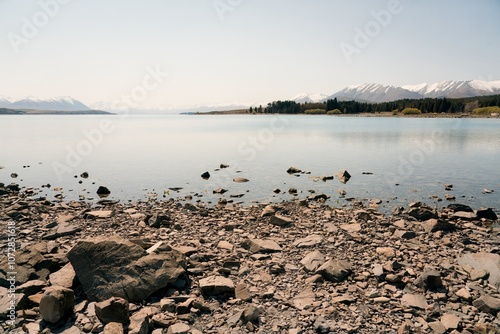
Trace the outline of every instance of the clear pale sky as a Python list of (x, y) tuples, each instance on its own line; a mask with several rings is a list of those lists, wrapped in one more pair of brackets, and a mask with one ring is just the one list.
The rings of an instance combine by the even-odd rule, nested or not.
[[(87, 104), (115, 100), (143, 83), (148, 67), (157, 67), (170, 74), (157, 88), (151, 89), (140, 104), (145, 107), (160, 105), (184, 106), (202, 104), (254, 103), (290, 98), (304, 92), (331, 94), (349, 85), (370, 82), (393, 85), (468, 79), (500, 80), (500, 0), (400, 0), (394, 14), (376, 19), (372, 12), (389, 11), (392, 1), (382, 0), (138, 0), (46, 0), (34, 1), (0, 0), (0, 95), (20, 98), (31, 95), (43, 98), (71, 96)], [(369, 43), (355, 43), (357, 29), (370, 31)], [(358, 49), (348, 61), (341, 47), (347, 44)], [(36, 33), (26, 34), (26, 21), (40, 25)], [(17, 53), (12, 37), (17, 35)], [(42, 4), (53, 4), (48, 11)]]

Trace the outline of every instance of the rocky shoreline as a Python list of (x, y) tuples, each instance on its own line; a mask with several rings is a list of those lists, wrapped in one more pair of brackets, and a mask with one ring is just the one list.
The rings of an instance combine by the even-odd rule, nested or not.
[(318, 201), (299, 200), (272, 205), (241, 206), (220, 204), (212, 207), (172, 200), (163, 201), (151, 200), (124, 204), (105, 200), (98, 203), (53, 201), (42, 198), (32, 198), (33, 193), (10, 186), (0, 188), (1, 245), (3, 254), (0, 267), (0, 333), (170, 333), (291, 333), (500, 333), (500, 230), (496, 213), (453, 203), (439, 212), (420, 203), (412, 203), (404, 208), (397, 208), (389, 218), (355, 200), (350, 208), (332, 208)]

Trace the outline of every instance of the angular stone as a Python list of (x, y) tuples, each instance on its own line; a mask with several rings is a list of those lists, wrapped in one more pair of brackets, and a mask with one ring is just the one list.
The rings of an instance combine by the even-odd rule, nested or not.
[(39, 306), (41, 317), (46, 321), (52, 323), (56, 323), (61, 319), (69, 315), (73, 312), (74, 303), (75, 299), (74, 293), (72, 290), (62, 287), (58, 287), (54, 286), (46, 289)]
[(322, 236), (318, 235), (310, 235), (306, 237), (296, 240), (292, 245), (298, 248), (303, 248), (316, 246), (321, 244), (325, 242)]
[(20, 292), (25, 294), (28, 296), (30, 296), (39, 292), (42, 291), (43, 288), (47, 286), (47, 284), (45, 281), (37, 280), (31, 280), (17, 287), (16, 292)]
[(278, 252), (282, 251), (282, 249), (275, 241), (268, 239), (247, 239), (242, 245), (242, 247), (248, 250), (252, 253), (267, 253)]
[(176, 309), (176, 305), (175, 300), (168, 298), (164, 298), (160, 300), (160, 307), (161, 311), (166, 312), (171, 312), (171, 313), (175, 312)]
[(436, 214), (434, 212), (427, 208), (423, 207), (413, 207), (408, 211), (408, 215), (413, 217), (420, 221), (426, 221), (430, 219), (436, 219), (438, 218)]
[(235, 297), (244, 301), (250, 301), (252, 298), (247, 288), (246, 284), (242, 283), (240, 284), (238, 284), (235, 289)]
[(199, 281), (200, 288), (204, 296), (214, 296), (221, 295), (225, 294), (234, 295), (235, 291), (235, 286), (232, 280), (228, 278), (220, 276), (210, 276)]
[(340, 227), (343, 230), (350, 233), (353, 233), (361, 231), (362, 227), (361, 228), (361, 224), (357, 223), (353, 223), (351, 224), (341, 224)]
[(352, 267), (350, 263), (346, 261), (342, 260), (332, 260), (334, 259), (328, 261), (319, 267), (316, 273), (321, 275), (327, 280), (336, 282), (340, 282), (344, 280), (348, 276), (352, 273)]
[(432, 321), (434, 322), (429, 322), (428, 325), (433, 331), (433, 333), (439, 334), (443, 334), (446, 333), (446, 328), (442, 322), (438, 321)]
[(325, 256), (319, 251), (314, 251), (309, 253), (299, 262), (303, 265), (305, 270), (309, 272), (313, 272), (317, 270), (325, 261)]
[(260, 314), (261, 313), (260, 308), (252, 304), (248, 305), (247, 305), (243, 311), (241, 318), (242, 319), (244, 323), (250, 322), (253, 323), (258, 323)]
[(312, 288), (309, 287), (294, 297), (292, 301), (294, 307), (300, 310), (303, 310), (312, 306), (316, 298), (315, 294), (312, 289)]
[(393, 235), (396, 238), (407, 239), (412, 239), (416, 237), (416, 233), (412, 231), (396, 230)]
[(292, 225), (293, 224), (293, 220), (292, 218), (279, 215), (273, 215), (275, 216), (271, 216), (270, 221), (271, 224), (277, 226), (283, 227)]
[(103, 219), (105, 218), (109, 218), (113, 215), (113, 211), (109, 210), (98, 210), (96, 211), (92, 211), (85, 213), (85, 217), (87, 218), (94, 219), (99, 218)]
[(485, 295), (473, 301), (473, 306), (483, 312), (488, 313), (495, 315), (500, 311), (500, 299), (493, 297), (489, 295)]
[(456, 212), (450, 217), (453, 219), (458, 219), (471, 221), (477, 219), (477, 215), (475, 213), (471, 212), (466, 212), (458, 211), (460, 212)]
[(464, 288), (462, 288), (456, 292), (456, 296), (457, 296), (465, 300), (470, 301), (472, 297), (468, 289)]
[(275, 206), (271, 205), (267, 205), (263, 210), (261, 213), (261, 217), (273, 216), (276, 212), (277, 211)]
[(76, 274), (71, 264), (69, 262), (59, 270), (49, 275), (49, 280), (51, 284), (52, 285), (61, 286), (67, 288), (72, 288), (75, 282)]
[(436, 270), (427, 269), (415, 280), (415, 285), (426, 290), (435, 290), (440, 288), (443, 287), (441, 277), (441, 273)]
[(426, 309), (428, 306), (425, 296), (420, 294), (404, 294), (402, 298), (402, 304), (405, 305), (415, 308), (424, 309)]
[(430, 233), (438, 231), (452, 231), (456, 229), (456, 226), (441, 219), (429, 219), (424, 222), (421, 225), (425, 232)]
[(473, 212), (472, 208), (469, 206), (461, 204), (455, 203), (451, 203), (446, 207), (454, 212)]
[(444, 314), (441, 318), (441, 322), (447, 330), (450, 329), (458, 329), (461, 319), (457, 316), (456, 315), (447, 313), (448, 314)]
[(479, 253), (469, 253), (464, 255), (457, 259), (458, 264), (463, 267), (469, 266), (476, 270), (485, 270), (489, 272), (488, 280), (490, 284), (494, 286), (498, 289), (500, 289), (500, 255), (492, 253), (481, 252)]
[(217, 248), (224, 249), (230, 251), (232, 251), (234, 247), (234, 245), (226, 241), (221, 240), (217, 245)]
[(476, 212), (477, 217), (480, 219), (482, 218), (490, 220), (497, 220), (498, 218), (498, 217), (491, 207), (486, 209), (478, 209)]
[(132, 302), (140, 302), (156, 291), (176, 281), (185, 272), (184, 256), (178, 252), (174, 250), (148, 254), (143, 248), (126, 240), (115, 237), (100, 237), (88, 240), (80, 241), (67, 255), (88, 298), (92, 301), (102, 301), (112, 297), (121, 297)]
[(336, 174), (336, 176), (340, 181), (341, 182), (345, 184), (348, 182), (351, 177), (351, 175), (345, 170), (343, 170)]
[(95, 304), (95, 312), (98, 318), (104, 323), (116, 322), (124, 324), (129, 322), (129, 303), (125, 299), (117, 297), (112, 297), (104, 301)]
[(81, 231), (81, 228), (75, 225), (70, 224), (66, 223), (62, 223), (47, 232), (42, 238), (42, 239), (47, 240), (54, 240), (61, 237), (66, 236), (73, 235)]
[[(13, 314), (15, 314), (15, 311), (26, 306), (27, 302), (26, 294), (20, 293), (16, 293), (16, 298), (12, 301), (9, 296), (9, 292), (7, 288), (0, 287), (0, 319), (8, 319), (7, 316), (13, 313), (10, 311), (14, 308)], [(11, 302), (15, 303), (13, 306)]]

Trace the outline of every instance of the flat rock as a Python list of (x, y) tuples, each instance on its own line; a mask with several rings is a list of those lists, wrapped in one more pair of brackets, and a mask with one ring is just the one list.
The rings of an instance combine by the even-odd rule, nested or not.
[(403, 305), (409, 306), (415, 308), (422, 309), (426, 309), (428, 306), (425, 296), (421, 294), (404, 294), (401, 301)]
[(92, 301), (102, 301), (112, 297), (121, 297), (132, 302), (140, 302), (156, 291), (176, 281), (185, 271), (184, 256), (180, 253), (174, 250), (148, 254), (143, 248), (129, 241), (116, 237), (100, 237), (92, 239), (79, 241), (67, 255), (88, 298)]
[(441, 318), (441, 322), (447, 330), (450, 329), (458, 329), (461, 319), (457, 316), (453, 314), (447, 313), (448, 314), (444, 314)]
[(343, 230), (350, 233), (353, 233), (361, 231), (362, 227), (361, 224), (357, 223), (354, 223), (350, 224), (341, 224), (340, 227)]
[(310, 236), (296, 240), (293, 244), (294, 247), (300, 248), (311, 247), (319, 245), (325, 242), (322, 236), (318, 235), (308, 235)]
[(293, 219), (289, 217), (281, 216), (283, 215), (275, 215), (270, 217), (270, 224), (277, 226), (283, 227), (292, 225), (293, 223)]
[(76, 234), (76, 233), (81, 231), (81, 228), (73, 224), (63, 223), (62, 223), (47, 232), (42, 238), (42, 239), (47, 240), (54, 240), (61, 237), (72, 235)]
[(174, 324), (169, 327), (166, 333), (169, 334), (189, 334), (191, 327), (188, 325), (184, 323), (179, 322)]
[(244, 183), (249, 182), (249, 180), (245, 178), (239, 177), (235, 178), (233, 178), (233, 182), (240, 183)]
[(430, 233), (438, 231), (452, 231), (456, 229), (456, 226), (446, 221), (445, 220), (432, 218), (427, 220), (421, 224), (421, 225), (425, 232)]
[(312, 289), (311, 287), (308, 287), (293, 298), (292, 301), (294, 307), (300, 310), (303, 310), (309, 307), (311, 307), (314, 302), (316, 298), (315, 294)]
[(252, 253), (267, 253), (278, 252), (282, 251), (282, 248), (274, 241), (270, 239), (247, 239), (242, 245), (242, 247), (248, 250)]
[(336, 282), (340, 282), (344, 280), (348, 276), (352, 273), (352, 267), (350, 263), (344, 260), (333, 260), (333, 259), (326, 262), (317, 269), (316, 274), (320, 274), (322, 276), (327, 280)]
[(71, 264), (69, 262), (59, 270), (49, 275), (49, 280), (51, 284), (51, 285), (60, 286), (67, 288), (72, 288), (75, 282), (76, 274)]
[(396, 251), (394, 248), (390, 247), (378, 247), (377, 246), (376, 251), (377, 254), (389, 259), (392, 258), (396, 256)]
[(305, 270), (309, 272), (313, 272), (317, 270), (325, 261), (326, 259), (324, 255), (319, 251), (315, 251), (308, 253), (300, 262), (304, 267)]
[(473, 301), (473, 306), (483, 312), (490, 313), (494, 315), (496, 315), (500, 310), (500, 299), (493, 297), (489, 295), (485, 295)]
[(464, 255), (457, 259), (458, 264), (463, 267), (469, 266), (476, 270), (484, 270), (490, 273), (489, 274), (488, 280), (490, 284), (494, 286), (498, 289), (500, 288), (500, 255), (492, 253), (481, 252), (479, 253), (469, 253)]
[(409, 215), (415, 218), (420, 221), (426, 221), (430, 219), (436, 219), (438, 218), (436, 214), (431, 210), (427, 208), (423, 207), (413, 207), (408, 211), (408, 215)]
[(231, 279), (221, 276), (210, 276), (199, 281), (201, 291), (202, 291), (203, 295), (208, 296), (214, 296), (226, 294), (233, 295), (235, 294), (235, 287), (234, 283)]
[(470, 221), (475, 220), (478, 218), (476, 214), (472, 212), (458, 211), (459, 212), (455, 212), (451, 217), (453, 219), (459, 219), (466, 220)]
[(97, 211), (92, 211), (85, 213), (85, 217), (88, 218), (94, 219), (99, 218), (109, 218), (113, 215), (113, 211), (109, 210), (99, 210)]

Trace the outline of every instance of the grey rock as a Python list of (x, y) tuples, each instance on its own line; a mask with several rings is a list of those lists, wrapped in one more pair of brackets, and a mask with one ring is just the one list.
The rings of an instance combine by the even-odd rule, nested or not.
[(102, 301), (112, 297), (121, 297), (132, 302), (140, 302), (156, 291), (165, 287), (170, 283), (174, 283), (185, 271), (184, 257), (181, 253), (174, 250), (148, 254), (143, 248), (126, 240), (115, 237), (101, 237), (88, 240), (80, 241), (67, 255), (88, 298), (92, 301)]

